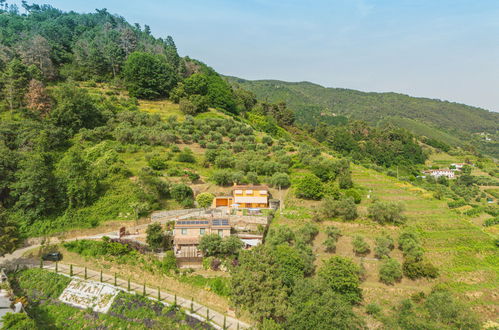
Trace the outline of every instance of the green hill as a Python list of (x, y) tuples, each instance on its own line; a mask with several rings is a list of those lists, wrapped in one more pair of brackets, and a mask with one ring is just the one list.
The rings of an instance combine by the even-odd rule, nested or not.
[[(251, 81), (233, 77), (226, 77), (231, 84), (253, 92), (259, 100), (271, 102), (284, 101), (295, 112), (298, 122), (314, 125), (320, 122), (330, 123), (333, 116), (345, 116), (354, 120), (363, 120), (375, 125), (385, 122), (392, 122), (399, 126), (407, 128), (417, 135), (421, 135), (436, 139), (453, 146), (463, 145), (470, 142), (481, 150), (497, 156), (499, 148), (497, 130), (499, 126), (499, 114), (475, 107), (457, 103), (425, 98), (418, 98), (396, 93), (367, 93), (354, 90), (338, 88), (328, 88), (308, 82), (287, 82), (275, 80), (263, 80)], [(486, 142), (474, 134), (484, 132), (491, 134), (495, 138)]]
[[(495, 285), (497, 277), (497, 206), (488, 201), (495, 193), (499, 171), (492, 159), (455, 149), (440, 154), (405, 129), (457, 146), (473, 139), (473, 132), (489, 132), (493, 137), (497, 116), (480, 109), (393, 94), (381, 94), (329, 89), (309, 83), (250, 82), (238, 80), (243, 89), (234, 88), (208, 65), (178, 55), (172, 38), (153, 38), (149, 28), (131, 24), (103, 9), (91, 14), (66, 13), (48, 6), (26, 5), (28, 13), (21, 15), (14, 9), (0, 9), (0, 256), (15, 249), (26, 237), (81, 236), (83, 232), (102, 233), (141, 222), (146, 224), (152, 211), (195, 207), (200, 194), (227, 195), (234, 184), (268, 184), (271, 197), (282, 200), (282, 209), (261, 211), (272, 220), (269, 228), (259, 227), (253, 234), (265, 235), (264, 244), (245, 251), (238, 237), (202, 236), (203, 270), (177, 269), (169, 225), (159, 229), (163, 258), (149, 250), (145, 258), (136, 258), (125, 242), (75, 243), (81, 247), (64, 254), (67, 261), (131, 275), (202, 301), (219, 312), (250, 318), (256, 326), (265, 329), (380, 329), (477, 329), (482, 321), (497, 321)], [(475, 164), (473, 168), (465, 166), (454, 180), (421, 178), (422, 168), (448, 166), (454, 162)], [(27, 293), (29, 316), (43, 315), (58, 322), (63, 319), (51, 303), (43, 304)], [(392, 123), (391, 127), (374, 127), (359, 121), (344, 125), (350, 118), (366, 120), (372, 124)], [(65, 308), (62, 313), (80, 321), (81, 312)], [(319, 122), (334, 125), (315, 130), (306, 130)], [(160, 327), (157, 313), (147, 325)], [(269, 104), (286, 99), (294, 113), (284, 104)], [(237, 216), (247, 214), (249, 210), (234, 210)], [(448, 118), (454, 111), (461, 119)], [(440, 114), (432, 122), (432, 110)], [(254, 90), (260, 101), (246, 89)], [(35, 278), (33, 284), (45, 285)]]

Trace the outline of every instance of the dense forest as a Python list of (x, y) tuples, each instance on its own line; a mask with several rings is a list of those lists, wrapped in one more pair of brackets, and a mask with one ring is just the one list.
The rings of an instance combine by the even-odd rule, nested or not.
[[(290, 108), (294, 110), (298, 123), (315, 126), (321, 123), (336, 125), (344, 124), (347, 119), (365, 121), (373, 125), (391, 123), (409, 130), (416, 135), (436, 139), (444, 143), (454, 146), (465, 146), (471, 149), (475, 148), (491, 155), (498, 156), (499, 145), (497, 135), (497, 129), (499, 121), (499, 114), (474, 107), (456, 103), (424, 98), (418, 98), (396, 93), (369, 93), (339, 88), (328, 88), (308, 82), (299, 82), (295, 83), (272, 80), (251, 81), (233, 77), (227, 77), (234, 86), (241, 87), (255, 93), (258, 99), (270, 102), (286, 102)], [(492, 141), (484, 141), (483, 137), (476, 135), (480, 133), (488, 133)]]

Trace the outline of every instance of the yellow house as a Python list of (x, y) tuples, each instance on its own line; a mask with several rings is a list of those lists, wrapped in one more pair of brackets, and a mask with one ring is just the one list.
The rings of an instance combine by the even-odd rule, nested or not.
[(232, 192), (232, 196), (218, 196), (213, 199), (212, 208), (221, 207), (251, 208), (269, 208), (269, 191), (267, 186), (261, 185), (255, 185), (251, 186), (247, 185), (234, 185)]
[(233, 187), (233, 203), (237, 205), (242, 208), (267, 208), (269, 205), (269, 192), (267, 186), (260, 185), (252, 186), (241, 185), (237, 185)]

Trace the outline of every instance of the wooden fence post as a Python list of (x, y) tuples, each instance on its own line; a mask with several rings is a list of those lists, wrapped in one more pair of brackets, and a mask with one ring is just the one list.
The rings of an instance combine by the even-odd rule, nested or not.
[(55, 273), (58, 273), (58, 263), (56, 260), (55, 267)]
[(69, 276), (72, 277), (73, 277), (73, 266), (74, 265), (70, 264), (70, 272)]
[(177, 307), (177, 296), (175, 293), (174, 298), (174, 306)]
[(209, 316), (209, 310), (207, 307), (207, 312), (206, 319), (208, 323), (210, 321)]
[(84, 270), (84, 279), (87, 280), (88, 279), (87, 268), (85, 265)]
[(159, 303), (161, 300), (161, 296), (160, 287), (158, 286), (157, 296), (158, 298)]
[(114, 286), (117, 286), (117, 274), (115, 271), (114, 276)]
[(40, 269), (43, 269), (43, 259), (40, 259)]
[(227, 329), (226, 324), (226, 315), (224, 315), (223, 328), (223, 330), (226, 330)]
[(144, 281), (143, 288), (143, 296), (146, 296), (146, 285)]
[(193, 298), (191, 298), (191, 302), (190, 307), (191, 313), (194, 313)]
[(129, 293), (131, 289), (130, 284), (130, 278), (128, 278), (128, 286), (127, 287)]
[(102, 284), (103, 280), (103, 273), (101, 269), (100, 274), (100, 281)]

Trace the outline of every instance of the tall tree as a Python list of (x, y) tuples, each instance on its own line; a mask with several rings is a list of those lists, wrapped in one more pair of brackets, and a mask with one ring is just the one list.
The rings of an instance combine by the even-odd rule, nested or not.
[(138, 98), (151, 99), (166, 96), (174, 86), (177, 80), (177, 76), (173, 67), (168, 64), (164, 56), (147, 53), (135, 52), (130, 55), (125, 63), (124, 70), (124, 77), (130, 95)]
[(267, 319), (273, 319), (277, 321), (283, 321), (286, 315), (288, 307), (288, 289), (284, 284), (280, 276), (275, 270), (278, 265), (277, 260), (266, 246), (262, 245), (248, 251), (241, 251), (239, 258), (239, 265), (234, 269), (231, 282), (232, 288), (232, 296), (235, 304), (243, 306), (252, 313), (255, 318), (260, 321)]
[(4, 95), (10, 109), (11, 110), (20, 108), (24, 105), (25, 95), (27, 88), (29, 80), (28, 68), (18, 59), (13, 59), (15, 60), (10, 61), (7, 66), (3, 75), (4, 87)]
[(47, 153), (33, 152), (28, 154), (24, 155), (24, 159), (20, 162), (20, 169), (16, 173), (16, 182), (11, 185), (12, 194), (16, 199), (15, 208), (23, 213), (26, 217), (29, 223), (39, 217), (45, 216), (57, 206), (57, 197), (55, 183), (56, 182), (52, 172), (53, 167), (51, 158)]
[(65, 191), (69, 208), (75, 208), (88, 205), (94, 200), (97, 195), (98, 182), (94, 174), (90, 162), (85, 159), (81, 148), (76, 146), (68, 150), (64, 156), (56, 166), (56, 175), (60, 179)]
[(19, 43), (16, 48), (24, 64), (28, 66), (34, 65), (40, 69), (45, 79), (52, 79), (56, 77), (56, 72), (53, 64), (51, 58), (51, 50), (52, 48), (47, 40), (43, 37), (39, 35), (35, 35), (25, 39), (20, 42)]
[(32, 79), (29, 84), (28, 91), (26, 97), (27, 108), (36, 114), (42, 117), (46, 117), (51, 109), (52, 103), (50, 98), (42, 82), (38, 80)]
[(3, 257), (5, 254), (10, 253), (17, 247), (20, 241), (19, 234), (17, 227), (12, 223), (8, 219), (6, 211), (0, 203), (0, 257)]
[(79, 88), (70, 84), (65, 84), (55, 90), (54, 95), (56, 104), (50, 114), (50, 117), (54, 124), (67, 130), (70, 135), (76, 134), (81, 128), (93, 128), (103, 123), (103, 116), (95, 104), (92, 98), (85, 89)]
[(339, 294), (335, 292), (330, 288), (326, 288), (322, 286), (315, 279), (306, 279), (296, 283), (292, 295), (290, 298), (291, 306), (287, 318), (286, 329), (300, 330), (311, 329), (318, 329), (331, 330), (342, 329), (346, 330), (355, 329), (365, 329), (363, 320), (353, 312), (352, 307), (347, 300)]

